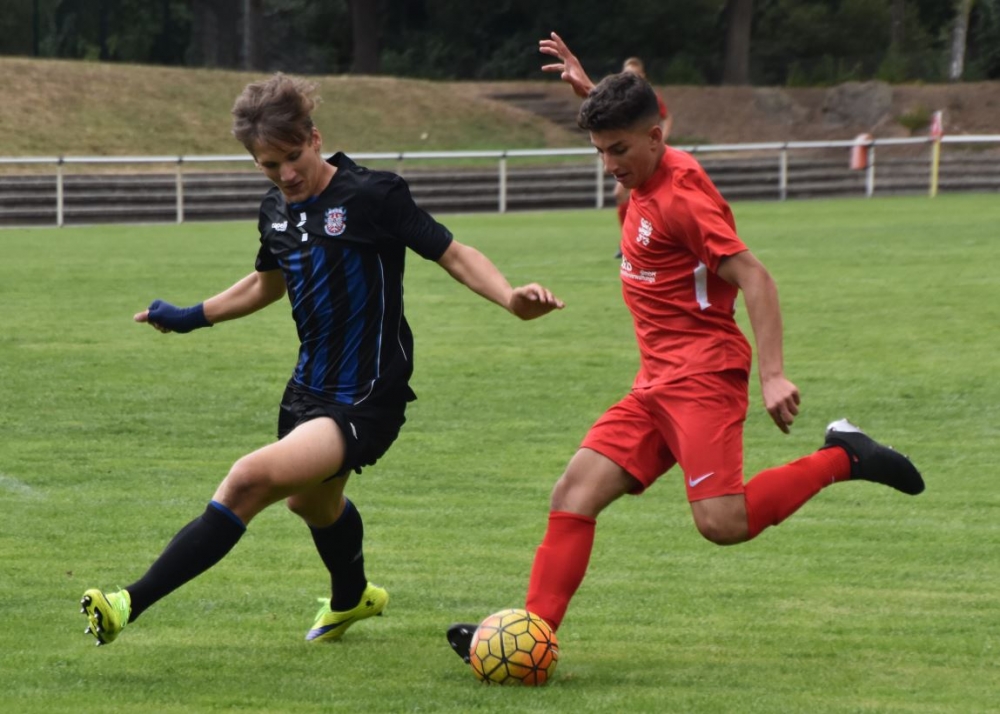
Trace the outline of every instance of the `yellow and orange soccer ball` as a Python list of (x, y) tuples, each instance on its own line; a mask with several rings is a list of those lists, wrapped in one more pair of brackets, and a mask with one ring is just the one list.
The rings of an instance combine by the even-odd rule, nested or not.
[(480, 623), (473, 636), (470, 648), (470, 663), (475, 676), (484, 683), (517, 684), (528, 686), (539, 686), (545, 684), (554, 673), (559, 655), (559, 646), (554, 632), (543, 619), (522, 609), (505, 609), (489, 616)]

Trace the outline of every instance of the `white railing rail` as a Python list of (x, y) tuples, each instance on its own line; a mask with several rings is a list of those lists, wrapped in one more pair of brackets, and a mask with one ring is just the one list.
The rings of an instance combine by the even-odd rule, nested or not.
[[(65, 167), (87, 165), (169, 164), (175, 166), (176, 220), (180, 224), (184, 219), (184, 198), (183, 173), (185, 165), (212, 163), (250, 163), (253, 159), (247, 154), (227, 155), (86, 156), (0, 157), (0, 165), (50, 165), (56, 168), (56, 222), (58, 226), (64, 225)], [(866, 153), (865, 170), (865, 195), (871, 197), (875, 191), (875, 147), (911, 145), (934, 145), (931, 137), (867, 139), (850, 140), (769, 142), (680, 146), (673, 147), (695, 154), (726, 153), (777, 153), (779, 174), (777, 192), (779, 199), (786, 200), (788, 193), (788, 160), (790, 151), (863, 147)], [(426, 161), (468, 159), (497, 160), (498, 178), (497, 211), (506, 213), (508, 194), (508, 159), (554, 157), (595, 156), (592, 148), (564, 148), (560, 149), (525, 149), (503, 150), (368, 152), (351, 153), (352, 158), (358, 161), (394, 161), (400, 164), (410, 161)], [(989, 135), (945, 136), (940, 140), (942, 144), (1000, 144), (1000, 134)], [(594, 205), (598, 209), (605, 206), (604, 172), (601, 160), (598, 156), (595, 160)], [(929, 177), (929, 185), (936, 183), (936, 174)]]

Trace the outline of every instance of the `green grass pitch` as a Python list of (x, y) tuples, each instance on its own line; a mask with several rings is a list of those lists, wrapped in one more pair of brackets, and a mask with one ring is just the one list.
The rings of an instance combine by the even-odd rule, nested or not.
[(619, 294), (614, 213), (589, 211), (444, 217), (459, 239), (485, 250), (514, 282), (542, 281), (568, 302), (565, 312), (522, 324), (454, 283), (441, 269), (410, 254), (406, 308), (416, 336), (415, 401), (401, 437), (383, 461), (352, 481), (348, 491), (366, 518), (368, 575), (392, 593), (385, 618), (363, 622), (337, 644), (316, 647), (302, 641), (327, 580), (304, 525), (280, 505), (263, 513), (223, 563), (148, 611), (110, 647), (95, 648), (76, 605), (85, 587), (125, 585), (141, 574), (179, 527), (198, 514), (234, 459), (273, 438), (277, 402), (294, 363), (297, 344), (286, 301), (244, 320), (187, 335), (160, 335), (130, 318), (156, 296), (186, 305), (219, 291), (252, 269), (257, 243), (253, 223), (0, 230), (0, 709), (14, 712), (467, 712), (966, 712), (996, 710), (1000, 688), (1000, 492), (995, 461), (1000, 434), (1000, 240), (997, 196), (736, 204), (740, 233), (778, 280), (784, 314), (787, 374), (803, 392), (802, 412), (789, 437), (775, 429), (763, 411), (755, 381), (746, 437), (748, 475), (816, 449), (827, 422), (845, 415), (910, 455), (926, 475), (928, 491), (914, 499), (866, 482), (829, 487), (784, 524), (745, 545), (722, 549), (701, 539), (692, 525), (680, 478), (671, 473), (643, 497), (622, 499), (601, 516), (591, 570), (559, 633), (563, 653), (552, 685), (534, 691), (479, 686), (442, 637), (446, 625), (522, 604), (530, 561), (543, 532), (551, 486), (592, 421), (629, 388), (637, 362), (631, 326)]

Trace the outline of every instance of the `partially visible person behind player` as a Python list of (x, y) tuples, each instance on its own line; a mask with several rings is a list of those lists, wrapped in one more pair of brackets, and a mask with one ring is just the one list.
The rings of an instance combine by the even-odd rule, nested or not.
[(416, 398), (408, 385), (413, 363), (413, 338), (403, 311), (403, 272), (407, 248), (437, 263), (457, 281), (521, 319), (534, 319), (564, 305), (537, 283), (513, 288), (484, 254), (453, 239), (451, 232), (414, 204), (405, 181), (393, 173), (365, 169), (340, 152), (324, 160), (321, 136), (310, 117), (315, 105), (313, 84), (280, 74), (247, 86), (235, 103), (233, 132), (274, 185), (261, 202), (258, 225), (260, 241), (255, 270), (226, 290), (191, 308), (178, 308), (158, 299), (133, 318), (162, 332), (187, 332), (253, 314), (288, 294), (300, 342), (299, 359), (282, 398), (278, 419), (278, 440), (237, 460), (219, 485), (204, 512), (179, 531), (143, 576), (114, 593), (88, 588), (81, 604), (98, 645), (109, 643), (153, 604), (216, 564), (236, 545), (255, 515), (281, 499), (306, 525), (331, 581), (331, 597), (325, 599), (305, 639), (316, 642), (338, 640), (354, 622), (382, 613), (389, 598), (386, 590), (367, 581), (363, 551), (363, 523), (357, 507), (343, 495), (350, 474), (375, 463), (398, 437), (408, 402)]
[[(615, 203), (620, 226), (624, 226), (626, 213), (628, 209), (630, 190), (620, 183), (616, 182), (614, 190)], [(667, 142), (671, 132), (673, 120), (673, 116), (670, 112), (661, 94), (656, 92), (661, 128), (664, 142)], [(643, 61), (637, 57), (629, 57), (623, 64), (622, 72), (630, 72), (647, 80)], [(621, 248), (614, 254), (617, 259), (623, 258)]]
[[(547, 529), (531, 569), (525, 608), (557, 629), (588, 568), (599, 513), (624, 494), (640, 494), (676, 464), (681, 468), (694, 523), (706, 540), (721, 545), (743, 543), (785, 520), (822, 489), (834, 483), (856, 479), (882, 483), (912, 496), (924, 491), (923, 477), (905, 456), (878, 443), (844, 419), (829, 424), (821, 449), (786, 465), (768, 469), (743, 482), (743, 428), (747, 410), (752, 349), (733, 318), (737, 296), (741, 291), (757, 347), (758, 370), (764, 407), (776, 426), (787, 434), (799, 412), (800, 394), (784, 373), (782, 323), (776, 286), (767, 270), (737, 235), (732, 212), (701, 166), (687, 153), (664, 146), (655, 95), (647, 81), (632, 73), (612, 74), (595, 87), (558, 35), (540, 42), (540, 51), (559, 58), (559, 64), (547, 65), (585, 97), (578, 118), (611, 174), (633, 194), (623, 230), (622, 292), (633, 318), (641, 365), (630, 392), (596, 421), (553, 489)], [(462, 623), (448, 629), (449, 643), (465, 660), (474, 625)]]
[[(654, 90), (658, 105), (658, 109), (663, 137), (665, 144), (668, 140), (671, 133), (673, 121), (673, 116), (668, 107), (661, 93)], [(630, 57), (624, 61), (622, 71), (633, 73), (643, 78), (649, 80), (646, 75), (643, 61), (637, 57)]]

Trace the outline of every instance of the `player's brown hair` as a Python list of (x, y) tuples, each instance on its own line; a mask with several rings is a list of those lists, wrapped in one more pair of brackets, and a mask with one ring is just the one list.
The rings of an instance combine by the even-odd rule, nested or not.
[(302, 145), (310, 138), (314, 127), (311, 114), (319, 101), (314, 97), (315, 83), (277, 73), (268, 79), (249, 84), (237, 98), (232, 109), (233, 121), (232, 134), (253, 154), (257, 145), (288, 146)]
[(608, 76), (595, 87), (581, 105), (578, 116), (578, 125), (583, 129), (589, 131), (598, 131), (628, 129), (641, 122), (648, 122), (654, 124), (659, 122), (659, 108), (656, 95), (650, 84), (637, 74), (630, 72), (624, 72)]

